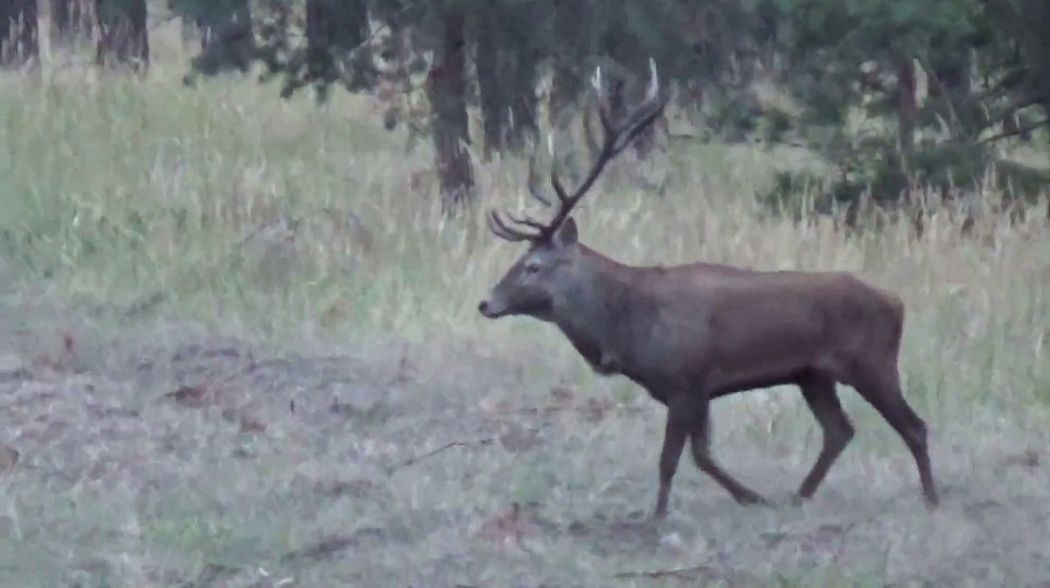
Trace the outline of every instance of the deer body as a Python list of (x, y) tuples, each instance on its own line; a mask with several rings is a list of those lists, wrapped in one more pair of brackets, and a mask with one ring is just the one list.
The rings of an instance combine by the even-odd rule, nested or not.
[[(668, 408), (659, 466), (659, 487), (654, 515), (666, 516), (672, 479), (687, 439), (696, 465), (743, 504), (764, 502), (760, 496), (724, 472), (709, 453), (709, 400), (742, 391), (779, 385), (797, 385), (823, 432), (823, 447), (797, 492), (800, 499), (810, 498), (855, 432), (839, 401), (835, 384), (852, 385), (897, 431), (915, 459), (927, 505), (936, 506), (938, 499), (928, 457), (925, 422), (907, 405), (900, 388), (898, 362), (905, 310), (899, 297), (869, 285), (845, 272), (758, 271), (702, 262), (671, 267), (635, 267), (619, 263), (579, 243), (576, 224), (569, 215), (603, 169), (664, 107), (657, 99), (655, 65), (647, 101), (619, 126), (612, 124), (607, 106), (599, 112), (607, 136), (594, 166), (579, 188), (570, 195), (552, 173), (551, 182), (560, 207), (550, 223), (510, 217), (521, 228), (513, 228), (496, 212), (489, 214), (490, 230), (505, 240), (530, 242), (530, 247), (479, 305), (480, 313), (491, 319), (513, 315), (532, 317), (555, 324), (583, 357), (599, 374), (627, 376)], [(550, 206), (550, 202), (533, 190), (536, 199)], [(601, 96), (599, 75), (594, 83)]]
[(809, 370), (827, 373), (839, 381), (854, 380), (850, 373), (856, 365), (874, 362), (893, 364), (899, 347), (904, 308), (894, 295), (882, 292), (845, 273), (763, 272), (702, 263), (668, 267), (631, 267), (612, 260), (580, 244), (566, 294), (545, 317), (555, 323), (590, 365), (603, 375), (622, 374), (653, 393), (657, 400), (667, 403), (661, 389), (675, 382), (713, 398), (745, 390), (794, 383)]

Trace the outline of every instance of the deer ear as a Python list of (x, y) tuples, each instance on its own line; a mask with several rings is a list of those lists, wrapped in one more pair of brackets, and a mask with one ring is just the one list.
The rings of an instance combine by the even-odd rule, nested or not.
[(578, 233), (577, 226), (573, 218), (569, 217), (558, 229), (554, 236), (554, 242), (556, 246), (563, 247), (577, 243), (578, 237)]

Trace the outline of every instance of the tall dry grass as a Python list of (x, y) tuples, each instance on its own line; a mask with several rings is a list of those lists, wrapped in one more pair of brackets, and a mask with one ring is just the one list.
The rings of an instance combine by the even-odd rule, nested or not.
[[(44, 278), (67, 300), (132, 316), (161, 314), (218, 323), (235, 318), (273, 336), (306, 323), (335, 336), (348, 332), (393, 332), (415, 341), (440, 337), (484, 339), (496, 346), (545, 341), (551, 334), (525, 321), (481, 322), (474, 305), (519, 250), (489, 236), (476, 209), (454, 220), (440, 217), (426, 145), (406, 153), (403, 135), (383, 131), (369, 98), (340, 96), (322, 108), (306, 97), (286, 102), (250, 79), (207, 81), (192, 89), (180, 85), (177, 67), (157, 70), (146, 80), (104, 79), (86, 69), (58, 70), (33, 83), (7, 76), (0, 90), (4, 143), (0, 159), (0, 227), (5, 255), (24, 280)], [(655, 166), (664, 191), (658, 196), (638, 182), (630, 158), (619, 162), (577, 213), (585, 241), (610, 255), (632, 263), (670, 263), (701, 259), (769, 269), (850, 270), (901, 293), (909, 307), (905, 371), (930, 408), (958, 402), (1028, 403), (1050, 398), (1044, 344), (1050, 324), (1050, 237), (1039, 209), (1013, 223), (995, 212), (979, 213), (974, 230), (964, 234), (961, 216), (946, 205), (927, 207), (921, 237), (908, 219), (889, 219), (876, 230), (848, 232), (830, 218), (812, 217), (799, 223), (758, 206), (754, 196), (767, 188), (775, 170), (807, 164), (803, 153), (729, 146), (677, 144)], [(478, 164), (480, 206), (528, 205), (523, 161)]]

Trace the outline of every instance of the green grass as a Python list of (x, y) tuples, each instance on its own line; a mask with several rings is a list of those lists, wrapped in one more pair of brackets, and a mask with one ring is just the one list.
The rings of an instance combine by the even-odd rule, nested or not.
[[(935, 516), (922, 511), (912, 463), (897, 438), (850, 390), (842, 393), (860, 434), (810, 507), (767, 511), (738, 508), (683, 458), (668, 524), (658, 528), (636, 520), (654, 497), (662, 413), (632, 385), (594, 377), (553, 329), (524, 320), (482, 321), (475, 305), (520, 250), (488, 235), (477, 209), (456, 219), (441, 218), (426, 145), (406, 152), (404, 134), (384, 132), (368, 98), (340, 96), (321, 109), (306, 98), (280, 101), (275, 88), (229, 77), (183, 88), (177, 67), (162, 64), (145, 80), (103, 79), (80, 69), (47, 71), (40, 82), (7, 75), (0, 82), (0, 269), (6, 277), (0, 335), (3, 354), (32, 375), (0, 383), (0, 443), (20, 450), (23, 465), (0, 479), (0, 576), (7, 585), (168, 585), (220, 576), (232, 585), (294, 577), (296, 585), (416, 585), (609, 584), (617, 573), (709, 565), (727, 584), (866, 585), (927, 578), (940, 581), (1007, 578), (1021, 584), (1047, 570), (1036, 559), (1050, 502), (1045, 466), (998, 468), (1024, 450), (1045, 448), (1050, 396), (1050, 237), (1042, 210), (1012, 225), (990, 212), (977, 218), (969, 236), (950, 205), (930, 204), (921, 237), (909, 223), (891, 217), (878, 228), (848, 234), (826, 217), (793, 222), (755, 204), (777, 170), (813, 164), (797, 151), (686, 144), (658, 157), (653, 173), (667, 181), (663, 197), (642, 188), (629, 158), (617, 163), (578, 213), (583, 241), (616, 258), (637, 263), (707, 260), (755, 267), (850, 270), (905, 297), (908, 308), (903, 367), (908, 399), (931, 424), (936, 472), (946, 490), (946, 506)], [(800, 481), (821, 443), (811, 418), (794, 393), (776, 391), (716, 402), (716, 450), (731, 470), (779, 500)], [(523, 160), (478, 165), (481, 205), (527, 204)], [(527, 506), (523, 548), (475, 537), (476, 532), (515, 501)], [(453, 448), (411, 466), (387, 469), (453, 440), (504, 439), (514, 427), (541, 428), (536, 444), (505, 448), (500, 441)], [(58, 353), (54, 337), (68, 330), (78, 339), (74, 367), (48, 370), (32, 360)], [(178, 406), (161, 395), (199, 381), (219, 391), (202, 409)], [(570, 406), (542, 413), (555, 386), (572, 390)], [(267, 426), (263, 433), (238, 432), (237, 415), (254, 414)], [(138, 410), (136, 417), (99, 416), (95, 405)], [(316, 555), (331, 537), (347, 539), (354, 547)], [(984, 500), (995, 502), (995, 517), (970, 514)], [(607, 411), (588, 421), (587, 404), (608, 402)], [(205, 360), (192, 351), (228, 349), (235, 353)], [(338, 482), (366, 487), (343, 492), (317, 489)], [(658, 580), (643, 575), (620, 581), (639, 586)]]

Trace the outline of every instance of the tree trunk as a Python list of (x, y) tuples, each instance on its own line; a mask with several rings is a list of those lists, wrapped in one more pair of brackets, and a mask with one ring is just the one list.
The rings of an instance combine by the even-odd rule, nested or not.
[(251, 5), (249, 0), (228, 0), (206, 9), (200, 13), (196, 20), (201, 40), (201, 53), (191, 61), (193, 69), (206, 75), (214, 75), (222, 71), (231, 70), (247, 71), (253, 61), (255, 50), (255, 42), (253, 34)]
[(898, 143), (903, 162), (906, 166), (910, 163), (914, 150), (915, 134), (917, 122), (916, 84), (914, 62), (910, 59), (902, 60), (898, 66), (897, 87)]
[(51, 21), (50, 34), (52, 46), (67, 46), (90, 37), (91, 26), (90, 7), (87, 0), (50, 0)]
[(74, 0), (50, 0), (51, 41), (53, 46), (64, 45), (69, 43), (74, 36), (73, 15)]
[(579, 99), (588, 87), (586, 83), (593, 72), (589, 70), (592, 64), (590, 58), (597, 52), (594, 41), (597, 28), (586, 24), (592, 22), (592, 3), (587, 0), (554, 0), (552, 29), (554, 33), (552, 44), (552, 81), (548, 111), (549, 121), (555, 144), (572, 144), (580, 139), (574, 137), (573, 122), (577, 116), (582, 116), (583, 138), (590, 152), (579, 149), (562, 149), (556, 154), (556, 162), (564, 171), (569, 181), (577, 181), (574, 175), (589, 162), (596, 150), (592, 128), (597, 128), (596, 119), (592, 103), (579, 108)]
[(428, 95), (431, 107), (431, 129), (434, 142), (437, 169), (439, 173), (443, 208), (447, 214), (452, 212), (472, 196), (474, 183), (471, 163), (467, 151), (462, 147), (462, 143), (469, 143), (468, 121), (466, 102), (464, 15), (460, 7), (447, 7), (441, 17), (443, 27), (441, 44), (428, 77)]
[(507, 69), (512, 76), (509, 82), (511, 93), (509, 106), (510, 110), (507, 141), (509, 147), (514, 150), (520, 151), (527, 145), (530, 139), (535, 139), (538, 134), (538, 129), (536, 116), (537, 106), (536, 86), (537, 80), (537, 68), (538, 56), (533, 54), (529, 49), (524, 48), (512, 55), (513, 59)]
[(191, 46), (195, 45), (199, 40), (199, 32), (196, 19), (188, 14), (180, 14), (180, 36), (184, 49), (191, 50)]
[(1009, 0), (983, 0), (987, 15), (997, 26), (1003, 29), (1017, 44), (1025, 71), (1026, 88), (1022, 89), (1029, 95), (1023, 96), (1042, 106), (1045, 114), (1050, 117), (1050, 75), (1045, 74), (1050, 68), (1050, 43), (1047, 39), (1046, 32), (1050, 26), (1050, 4), (1042, 0), (1023, 0), (1019, 2), (1013, 2)]
[[(580, 62), (584, 54), (589, 52), (589, 34), (586, 27), (583, 23), (587, 23), (588, 5), (586, 0), (555, 0), (554, 9), (554, 35), (556, 47), (553, 63), (553, 74), (550, 109), (551, 117), (556, 123), (571, 118), (572, 110), (584, 86), (583, 82), (587, 75), (583, 70), (584, 64)], [(581, 33), (588, 36), (581, 44), (579, 40)]]
[[(364, 43), (368, 36), (368, 18), (367, 5), (364, 0), (307, 0), (306, 9), (306, 29), (307, 45), (306, 66), (307, 70), (306, 81), (311, 82), (321, 81), (328, 82), (336, 81), (340, 75), (339, 60)], [(351, 90), (355, 86), (351, 83)]]
[(22, 66), (37, 62), (39, 57), (37, 0), (0, 0), (0, 64), (7, 66)]
[(971, 76), (972, 59), (969, 49), (963, 45), (944, 52), (944, 56), (932, 65), (932, 75), (929, 81), (929, 98), (941, 100), (950, 108), (951, 118), (950, 122), (954, 134), (961, 139), (974, 140), (983, 128), (981, 121), (985, 117), (982, 103), (973, 100), (973, 90)]
[(476, 17), (476, 56), (475, 60), (484, 137), (483, 156), (486, 161), (490, 160), (493, 153), (502, 151), (504, 147), (505, 130), (508, 112), (507, 90), (501, 68), (501, 48), (498, 17), (493, 6), (487, 3), (480, 8)]
[(96, 0), (95, 7), (99, 30), (96, 59), (98, 65), (108, 67), (128, 67), (134, 71), (143, 72), (149, 67), (150, 53), (147, 25), (147, 10), (145, 0)]
[(476, 64), (485, 140), (484, 151), (487, 160), (494, 151), (509, 149), (520, 151), (538, 131), (536, 118), (537, 102), (536, 92), (538, 52), (534, 50), (529, 36), (518, 34), (510, 27), (520, 27), (527, 17), (528, 4), (498, 8), (495, 3), (484, 5), (476, 14), (475, 26), (476, 32)]

